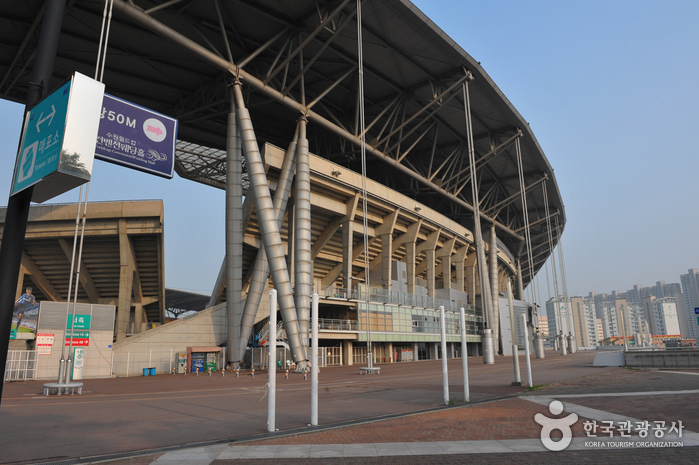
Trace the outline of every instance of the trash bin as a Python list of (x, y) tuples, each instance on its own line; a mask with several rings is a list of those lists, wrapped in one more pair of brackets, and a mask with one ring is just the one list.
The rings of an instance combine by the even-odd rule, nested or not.
[(143, 376), (149, 376), (150, 370), (150, 368), (143, 368)]
[(156, 368), (154, 367), (150, 368), (149, 367), (150, 373), (151, 376), (155, 376), (156, 374)]

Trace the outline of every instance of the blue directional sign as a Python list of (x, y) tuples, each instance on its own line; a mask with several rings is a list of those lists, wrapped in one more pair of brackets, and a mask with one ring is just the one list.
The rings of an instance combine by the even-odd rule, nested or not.
[(69, 81), (28, 112), (25, 119), (25, 127), (20, 148), (18, 164), (16, 171), (12, 191), (13, 195), (36, 183), (48, 175), (56, 171), (60, 160), (60, 154), (63, 142), (65, 123), (72, 81)]
[(696, 307), (694, 308), (695, 314), (699, 315), (699, 307)]
[(105, 93), (102, 107), (95, 154), (96, 158), (171, 179), (174, 172), (175, 150), (178, 123), (175, 119)]
[(32, 202), (43, 202), (63, 193), (90, 180), (95, 150), (95, 143), (104, 88), (103, 84), (88, 77), (76, 72), (71, 79), (41, 101), (26, 114), (14, 171), (11, 196), (32, 186)]

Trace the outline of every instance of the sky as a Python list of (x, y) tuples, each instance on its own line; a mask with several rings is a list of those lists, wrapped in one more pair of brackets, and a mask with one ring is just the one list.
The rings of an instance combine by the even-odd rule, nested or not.
[[(699, 151), (695, 137), (699, 129), (699, 1), (496, 0), (482, 1), (446, 0), (414, 0), (415, 4), (482, 66), (532, 128), (552, 167), (565, 205), (567, 222), (562, 239), (569, 295), (629, 290), (635, 284), (654, 285), (656, 281), (679, 282), (679, 275), (699, 266), (699, 211), (696, 185), (699, 180)], [(165, 207), (165, 278), (167, 286), (207, 294), (211, 293), (224, 253), (224, 192), (176, 177), (170, 181), (96, 160), (90, 190), (90, 201), (163, 199)], [(0, 100), (0, 205), (6, 205), (20, 131), (22, 106)], [(538, 274), (539, 302), (553, 293), (544, 269)], [(50, 202), (78, 202), (78, 192), (76, 188)]]

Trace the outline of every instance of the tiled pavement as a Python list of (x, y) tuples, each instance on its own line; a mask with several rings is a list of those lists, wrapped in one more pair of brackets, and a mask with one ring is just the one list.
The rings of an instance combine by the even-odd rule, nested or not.
[[(633, 437), (623, 438), (619, 436), (588, 438), (581, 425), (587, 419), (605, 421), (640, 420), (633, 417), (579, 405), (579, 401), (595, 404), (608, 399), (618, 403), (619, 399), (655, 398), (656, 409), (684, 397), (699, 394), (697, 390), (650, 396), (645, 393), (598, 393), (593, 396), (578, 395), (551, 395), (509, 399), (468, 407), (456, 408), (317, 432), (239, 444), (223, 444), (166, 453), (152, 460), (152, 465), (200, 465), (292, 463), (302, 459), (306, 463), (442, 463), (460, 463), (483, 459), (506, 463), (546, 463), (554, 455), (559, 463), (568, 461), (582, 463), (617, 456), (618, 463), (631, 459), (635, 463), (657, 463), (670, 460), (675, 463), (696, 463), (699, 456), (699, 434), (684, 429), (682, 438), (666, 434), (662, 439)], [(565, 451), (554, 454), (546, 450), (539, 438), (540, 429), (532, 426), (532, 419), (536, 413), (550, 414), (547, 407), (553, 398), (562, 398), (566, 404), (562, 417), (574, 412), (580, 417), (573, 427), (573, 439)], [(649, 441), (661, 442), (674, 448), (646, 448)], [(468, 437), (468, 441), (453, 439)]]
[[(284, 436), (247, 443), (236, 442), (180, 449), (175, 451), (112, 461), (113, 465), (170, 465), (189, 464), (200, 465), (331, 464), (364, 464), (537, 463), (598, 463), (602, 461), (624, 463), (699, 463), (699, 442), (699, 435), (691, 431), (699, 431), (699, 379), (686, 373), (626, 370), (619, 369), (595, 374), (549, 385), (544, 389), (524, 394), (524, 397), (503, 399), (493, 402), (453, 407), (425, 413), (415, 413), (380, 421), (364, 421), (339, 428), (310, 431), (287, 432)], [(621, 441), (636, 443), (640, 438), (587, 438), (581, 424), (587, 419), (602, 421), (622, 418), (653, 421), (683, 421), (685, 428), (682, 440), (665, 437), (664, 441), (682, 441), (684, 447), (660, 448), (615, 448), (599, 443), (613, 441), (617, 447)], [(545, 451), (539, 439), (541, 427), (532, 421), (535, 413), (551, 416), (547, 407), (551, 399), (561, 399), (566, 407), (561, 417), (576, 412), (580, 418), (573, 426), (573, 441), (565, 451), (554, 453)], [(595, 447), (591, 447), (590, 440), (596, 441)]]

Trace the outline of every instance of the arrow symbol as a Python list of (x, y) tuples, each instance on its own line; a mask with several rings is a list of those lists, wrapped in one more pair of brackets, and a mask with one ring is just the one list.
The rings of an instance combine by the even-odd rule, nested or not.
[(163, 131), (158, 127), (154, 127), (149, 125), (147, 128), (148, 132), (152, 132), (159, 136), (163, 134)]
[(43, 116), (43, 112), (42, 112), (36, 125), (37, 131), (38, 132), (40, 132), (40, 127), (39, 127), (42, 123), (48, 119), (49, 121), (48, 125), (50, 125), (55, 114), (56, 113), (54, 105), (51, 105), (53, 111), (44, 118)]

